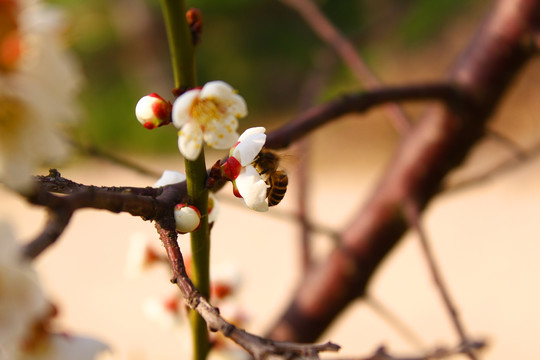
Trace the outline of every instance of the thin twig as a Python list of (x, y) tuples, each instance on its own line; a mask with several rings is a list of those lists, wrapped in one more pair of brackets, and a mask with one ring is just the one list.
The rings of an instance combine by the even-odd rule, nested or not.
[[(293, 150), (298, 156), (299, 162), (296, 167), (295, 176), (297, 187), (297, 222), (300, 226), (300, 251), (301, 265), (304, 272), (310, 268), (312, 262), (311, 255), (311, 246), (312, 242), (311, 235), (312, 231), (309, 225), (309, 193), (311, 181), (310, 171), (311, 149), (312, 151), (310, 137), (305, 137), (296, 143)], [(336, 64), (335, 57), (326, 48), (320, 50), (315, 58), (315, 64), (303, 85), (299, 97), (300, 108), (303, 112), (313, 106), (317, 97), (321, 91), (328, 82), (331, 70), (334, 69)]]
[(374, 354), (367, 357), (357, 358), (359, 357), (349, 358), (336, 358), (332, 360), (432, 360), (441, 359), (461, 354), (466, 354), (472, 351), (477, 351), (483, 349), (487, 344), (483, 341), (474, 341), (468, 343), (460, 344), (454, 347), (447, 348), (441, 347), (435, 349), (425, 354), (421, 355), (401, 357), (389, 354), (383, 345), (377, 349)]
[(299, 344), (288, 342), (281, 342), (263, 338), (249, 333), (238, 328), (221, 317), (219, 310), (208, 302), (195, 287), (187, 274), (181, 251), (178, 244), (173, 217), (165, 217), (156, 223), (156, 227), (167, 253), (173, 274), (171, 281), (177, 284), (183, 297), (190, 308), (197, 311), (206, 322), (208, 327), (212, 331), (218, 331), (241, 346), (257, 360), (265, 359), (270, 355), (280, 356), (286, 359), (319, 359), (318, 353), (326, 351), (338, 351), (341, 347), (330, 342), (322, 344)]
[(504, 134), (501, 133), (492, 129), (487, 130), (487, 135), (510, 150), (515, 157), (520, 160), (524, 160), (527, 156), (523, 148), (516, 142)]
[(83, 154), (89, 156), (99, 159), (105, 160), (111, 163), (147, 176), (155, 178), (159, 178), (161, 175), (161, 173), (141, 165), (135, 162), (122, 157), (114, 153), (106, 151), (92, 144), (83, 144), (80, 142), (75, 141), (71, 141), (71, 144), (79, 151)]
[(380, 317), (384, 320), (405, 340), (411, 345), (418, 349), (421, 349), (426, 347), (425, 343), (422, 340), (419, 335), (392, 311), (380, 301), (368, 293), (364, 297), (363, 299), (370, 308), (373, 311)]
[[(404, 209), (405, 215), (412, 229), (414, 229), (418, 236), (424, 256), (427, 262), (429, 270), (443, 302), (461, 342), (467, 344), (469, 340), (464, 327), (462, 323), (456, 306), (452, 300), (448, 288), (443, 280), (442, 275), (430, 245), (428, 237), (423, 227), (420, 222), (420, 217), (421, 209), (414, 200), (409, 199), (404, 205)], [(467, 354), (471, 360), (476, 360), (477, 358), (473, 351), (468, 351)]]
[(507, 173), (528, 162), (540, 156), (540, 143), (537, 143), (528, 150), (523, 152), (520, 157), (513, 157), (503, 161), (484, 173), (474, 176), (452, 185), (447, 186), (444, 190), (445, 193), (463, 190), (475, 185), (482, 183), (501, 175)]
[[(297, 11), (311, 27), (314, 32), (324, 41), (335, 50), (345, 63), (350, 68), (357, 80), (364, 84), (367, 89), (376, 89), (381, 87), (381, 82), (370, 70), (349, 40), (339, 32), (339, 31), (311, 0), (283, 0), (281, 1)], [(410, 121), (401, 107), (397, 104), (389, 104), (385, 108), (396, 129), (402, 133), (410, 129), (411, 125)]]

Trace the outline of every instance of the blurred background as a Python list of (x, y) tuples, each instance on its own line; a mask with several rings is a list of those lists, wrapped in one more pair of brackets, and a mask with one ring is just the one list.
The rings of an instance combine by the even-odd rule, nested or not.
[[(425, 220), (436, 253), (467, 328), (474, 337), (489, 340), (488, 359), (539, 359), (540, 353), (535, 341), (540, 328), (540, 294), (534, 281), (538, 273), (540, 188), (536, 180), (540, 175), (540, 161), (534, 157), (514, 171), (481, 184), (441, 196), (428, 209)], [(251, 212), (234, 199), (228, 186), (218, 195), (223, 209), (213, 232), (212, 263), (232, 263), (242, 275), (241, 288), (234, 301), (247, 315), (246, 329), (262, 335), (286, 305), (300, 277), (299, 226), (288, 220), (295, 212), (298, 193), (297, 165), (309, 164), (309, 216), (314, 223), (336, 230), (347, 224), (378, 181), (399, 137), (382, 111), (374, 110), (366, 116), (348, 116), (309, 135), (310, 154), (294, 148), (284, 151), (292, 156), (284, 162), (292, 183), (282, 204), (265, 215)], [(175, 128), (165, 127), (148, 132), (135, 120), (133, 107), (141, 96), (155, 91), (171, 101), (172, 75), (159, 2), (138, 0), (53, 1), (68, 13), (67, 39), (80, 59), (87, 83), (80, 100), (84, 109), (83, 122), (73, 133), (80, 150), (72, 161), (59, 169), (63, 176), (78, 182), (99, 185), (151, 186), (157, 178), (111, 162), (108, 156), (87, 156), (100, 150), (134, 162), (159, 175), (165, 169), (183, 171), (183, 161), (177, 150)], [(87, 210), (79, 211), (58, 243), (37, 260), (37, 266), (47, 293), (60, 305), (60, 329), (99, 337), (113, 346), (115, 359), (133, 360), (186, 358), (190, 352), (187, 328), (173, 332), (147, 320), (141, 310), (146, 297), (173, 294), (167, 269), (154, 269), (137, 280), (127, 280), (124, 274), (125, 256), (134, 233), (157, 241), (153, 225), (130, 216)], [(264, 125), (270, 130), (293, 118), (300, 108), (307, 81), (316, 73), (325, 79), (313, 102), (319, 102), (362, 88), (338, 58), (321, 43), (296, 12), (278, 1), (222, 0), (188, 1), (203, 12), (203, 37), (197, 51), (199, 83), (220, 79), (231, 83), (247, 101), (250, 113), (241, 128)], [(471, 37), (492, 2), (485, 0), (345, 0), (317, 2), (324, 12), (351, 39), (374, 72), (387, 84), (419, 83), (442, 78)], [(451, 345), (458, 342), (432, 283), (414, 235), (408, 235), (385, 262), (369, 288), (371, 303), (359, 302), (350, 307), (322, 338), (342, 344), (341, 356), (370, 355), (381, 343), (398, 354), (418, 354), (437, 345)], [(538, 110), (540, 64), (533, 60), (517, 81), (491, 123), (493, 128), (526, 151), (532, 151), (539, 139)], [(0, 216), (15, 225), (18, 237), (27, 240), (39, 232), (43, 223), (43, 210), (26, 205), (19, 197), (1, 190)], [(489, 136), (473, 153), (464, 167), (451, 176), (451, 184), (461, 182), (515, 156), (515, 150)], [(405, 337), (376, 312), (379, 303), (391, 309), (409, 328)], [(333, 245), (324, 234), (314, 236), (316, 257), (321, 259)], [(223, 152), (208, 152), (208, 164), (221, 157)], [(412, 115), (420, 113), (423, 106), (416, 105), (405, 108)], [(189, 252), (187, 236), (180, 238), (184, 252)]]

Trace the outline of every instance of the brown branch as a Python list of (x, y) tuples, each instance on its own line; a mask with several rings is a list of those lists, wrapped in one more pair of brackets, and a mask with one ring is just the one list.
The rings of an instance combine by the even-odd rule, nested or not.
[[(305, 342), (314, 341), (350, 303), (363, 295), (373, 274), (381, 262), (401, 238), (407, 229), (407, 224), (400, 210), (403, 203), (411, 197), (417, 199), (421, 210), (440, 191), (444, 177), (453, 169), (461, 164), (472, 148), (485, 133), (486, 123), (512, 80), (532, 54), (523, 44), (523, 40), (531, 35), (540, 19), (540, 2), (533, 0), (500, 0), (449, 75), (450, 82), (460, 89), (475, 106), (475, 111), (460, 112), (458, 117), (451, 109), (433, 105), (418, 122), (413, 129), (404, 136), (382, 178), (365, 205), (358, 212), (354, 220), (342, 233), (343, 244), (329, 255), (327, 260), (311, 270), (302, 280), (292, 300), (282, 316), (270, 331), (270, 336), (274, 339)], [(274, 145), (287, 143), (272, 138)]]
[[(35, 191), (26, 198), (30, 203), (48, 208), (49, 217), (45, 227), (39, 235), (25, 246), (23, 250), (24, 256), (30, 259), (34, 259), (57, 240), (68, 224), (73, 213), (78, 209), (87, 208), (106, 210), (116, 213), (124, 212), (141, 217), (145, 220), (155, 220), (172, 213), (175, 205), (186, 200), (186, 188), (185, 183), (174, 184), (161, 188), (109, 187), (102, 187), (83, 185), (64, 178), (55, 170), (51, 170), (48, 176), (36, 177), (36, 184)], [(52, 191), (69, 195), (63, 196), (53, 195)]]
[(299, 344), (288, 342), (275, 341), (256, 336), (238, 328), (221, 317), (218, 309), (210, 304), (195, 287), (187, 275), (181, 251), (178, 244), (173, 217), (165, 217), (156, 223), (156, 227), (167, 253), (173, 274), (172, 282), (177, 284), (184, 299), (189, 307), (197, 311), (203, 318), (211, 331), (218, 331), (241, 346), (253, 356), (256, 360), (265, 359), (270, 355), (280, 356), (286, 359), (294, 359), (298, 358), (309, 359), (319, 359), (318, 353), (328, 351), (338, 351), (341, 347), (330, 342), (322, 344)]
[[(380, 81), (375, 74), (373, 74), (355, 49), (352, 43), (343, 35), (339, 31), (311, 0), (283, 0), (281, 1), (297, 11), (311, 27), (314, 32), (328, 45), (333, 48), (350, 69), (359, 82), (364, 84), (367, 89), (379, 89), (382, 85)], [(385, 108), (396, 129), (402, 133), (410, 129), (412, 125), (403, 110), (398, 104), (388, 104)]]

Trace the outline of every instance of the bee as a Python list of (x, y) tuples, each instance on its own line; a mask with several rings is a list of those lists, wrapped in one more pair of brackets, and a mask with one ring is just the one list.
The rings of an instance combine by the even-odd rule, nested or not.
[(265, 178), (265, 181), (268, 186), (267, 192), (268, 206), (274, 206), (279, 204), (283, 198), (286, 192), (288, 183), (288, 177), (286, 172), (279, 168), (280, 159), (279, 155), (269, 150), (263, 148), (255, 159), (254, 164), (259, 174)]

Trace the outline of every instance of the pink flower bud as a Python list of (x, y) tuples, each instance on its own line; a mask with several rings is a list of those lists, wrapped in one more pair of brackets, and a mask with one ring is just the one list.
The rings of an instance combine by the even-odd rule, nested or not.
[(177, 232), (183, 234), (194, 231), (198, 229), (200, 225), (200, 214), (199, 210), (195, 207), (190, 205), (184, 204), (176, 204), (174, 211), (174, 216), (176, 224), (176, 228)]
[(135, 113), (138, 120), (145, 128), (150, 129), (169, 124), (171, 121), (171, 116), (172, 104), (161, 97), (157, 93), (152, 93), (141, 98), (136, 105)]

